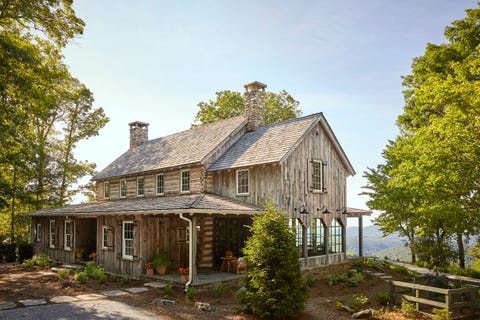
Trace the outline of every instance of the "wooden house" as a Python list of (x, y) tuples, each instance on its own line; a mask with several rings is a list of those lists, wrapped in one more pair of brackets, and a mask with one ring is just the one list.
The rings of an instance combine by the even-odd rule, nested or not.
[(75, 260), (74, 249), (82, 248), (85, 259), (91, 252), (96, 252), (96, 261), (104, 266), (106, 271), (138, 278), (145, 272), (144, 265), (156, 254), (165, 253), (171, 261), (169, 269), (190, 266), (190, 283), (195, 284), (197, 269), (218, 269), (227, 250), (237, 257), (242, 255), (241, 250), (248, 235), (247, 225), (251, 223), (251, 215), (262, 212), (262, 204), (270, 199), (289, 215), (291, 227), (296, 236), (304, 268), (345, 261), (345, 234), (348, 212), (346, 205), (346, 178), (356, 173), (322, 113), (314, 114), (270, 125), (264, 125), (264, 101), (266, 85), (257, 82), (245, 85), (246, 110), (244, 115), (187, 130), (153, 140), (148, 139), (148, 123), (130, 122), (130, 148), (93, 178), (96, 184), (96, 201), (59, 208), (41, 210), (30, 213), (32, 224), (32, 238), (36, 252), (44, 252), (54, 259), (67, 263)]

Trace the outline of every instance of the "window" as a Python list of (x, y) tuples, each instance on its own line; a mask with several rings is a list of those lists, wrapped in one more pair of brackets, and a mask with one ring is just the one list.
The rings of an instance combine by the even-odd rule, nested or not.
[(303, 231), (302, 226), (299, 222), (298, 219), (294, 218), (295, 219), (290, 219), (289, 223), (290, 225), (291, 232), (294, 234), (296, 242), (296, 246), (299, 250), (301, 254), (302, 253), (303, 241)]
[(121, 179), (123, 180), (120, 180), (120, 184), (119, 193), (120, 191), (119, 197), (121, 198), (125, 198), (127, 193), (127, 183), (125, 179)]
[(181, 171), (181, 191), (182, 193), (191, 191), (190, 190), (190, 174), (188, 170), (185, 170)]
[(323, 219), (316, 218), (312, 220), (311, 226), (308, 229), (307, 242), (308, 240), (308, 256), (312, 256), (325, 255), (326, 252), (325, 247), (325, 234), (326, 236), (325, 230), (326, 228), (322, 220)]
[(103, 226), (102, 229), (102, 249), (108, 249), (108, 226)]
[(104, 199), (109, 199), (110, 195), (110, 186), (109, 182), (104, 182), (103, 187), (104, 185)]
[(325, 170), (326, 162), (325, 162), (318, 160), (313, 160), (312, 163), (312, 189), (315, 191), (325, 192), (326, 191), (325, 180)]
[(243, 170), (237, 170), (236, 174), (237, 188), (237, 194), (240, 195), (245, 195), (249, 194), (249, 171), (250, 170), (247, 169)]
[(338, 219), (334, 219), (330, 228), (330, 237), (329, 242), (330, 246), (329, 251), (331, 253), (339, 253), (343, 252), (343, 227), (341, 223)]
[(122, 243), (122, 258), (125, 259), (133, 260), (134, 251), (133, 242), (133, 221), (123, 221)]
[(50, 220), (49, 223), (49, 247), (51, 248), (55, 248), (56, 241), (55, 224), (55, 220)]
[(137, 177), (137, 196), (144, 196), (144, 177)]
[(163, 195), (164, 193), (164, 175), (162, 174), (158, 174), (156, 177), (156, 194), (159, 195)]
[(64, 227), (64, 250), (70, 251), (72, 247), (72, 221), (70, 220), (65, 220)]
[(37, 241), (41, 241), (41, 224), (39, 223), (37, 223), (35, 229), (35, 240)]

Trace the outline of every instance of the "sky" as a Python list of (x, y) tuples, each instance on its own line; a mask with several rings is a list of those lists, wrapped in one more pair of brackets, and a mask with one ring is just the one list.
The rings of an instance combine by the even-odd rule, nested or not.
[(322, 111), (356, 171), (356, 175), (347, 179), (347, 206), (366, 210), (367, 196), (361, 195), (367, 182), (362, 173), (383, 162), (382, 152), (386, 145), (398, 132), (395, 122), (404, 107), (402, 76), (408, 75), (413, 58), (423, 55), (427, 43), (439, 44), (446, 41), (443, 33), (446, 26), (465, 17), (465, 9), (478, 7), (476, 0), (336, 0), (196, 1), (153, 1), (83, 0), (74, 2), (75, 13), (86, 22), (84, 34), (75, 38), (64, 51), (65, 61), (72, 73), (94, 93), (94, 106), (103, 108), (110, 121), (97, 136), (81, 142), (76, 149), (76, 159), (94, 162), (100, 171), (129, 148), (129, 122), (138, 121), (149, 122), (149, 139), (188, 129), (193, 122), (200, 102), (215, 99), (215, 92), (226, 90), (244, 92), (243, 85), (253, 81), (265, 83), (272, 92), (288, 91), (299, 103), (304, 116)]

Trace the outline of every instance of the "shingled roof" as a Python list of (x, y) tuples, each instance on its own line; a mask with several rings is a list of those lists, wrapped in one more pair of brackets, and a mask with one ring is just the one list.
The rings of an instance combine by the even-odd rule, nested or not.
[(321, 121), (325, 128), (327, 133), (332, 141), (334, 146), (351, 174), (354, 174), (354, 170), (332, 131), (322, 113), (317, 113), (300, 118), (296, 118), (262, 127), (259, 127), (256, 131), (247, 133), (213, 164), (206, 170), (211, 171), (223, 170), (262, 164), (274, 163), (282, 161), (297, 145), (310, 130)]
[(108, 215), (113, 214), (117, 215), (126, 214), (167, 214), (179, 212), (186, 213), (194, 213), (223, 214), (227, 213), (234, 214), (255, 214), (263, 209), (257, 206), (229, 199), (215, 195), (202, 193), (198, 194), (185, 195), (170, 197), (158, 197), (113, 201), (97, 201), (57, 208), (50, 208), (37, 211), (27, 214), (32, 217), (39, 216), (89, 216)]
[(92, 178), (92, 180), (96, 180), (150, 171), (203, 162), (212, 151), (228, 139), (228, 137), (244, 127), (246, 123), (246, 116), (238, 116), (207, 125), (201, 126), (156, 139), (150, 140), (130, 149)]

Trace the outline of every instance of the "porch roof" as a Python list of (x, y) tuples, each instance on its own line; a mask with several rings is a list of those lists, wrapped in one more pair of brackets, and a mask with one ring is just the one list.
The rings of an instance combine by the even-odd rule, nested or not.
[(367, 216), (371, 216), (372, 212), (373, 211), (368, 210), (353, 208), (347, 207), (346, 210), (347, 217), (352, 217)]
[(181, 213), (229, 214), (252, 214), (262, 211), (261, 207), (236, 201), (215, 195), (204, 193), (169, 197), (157, 197), (110, 201), (97, 201), (68, 206), (57, 208), (50, 208), (28, 213), (27, 215), (31, 217), (48, 216), (90, 216), (120, 214), (158, 214)]

